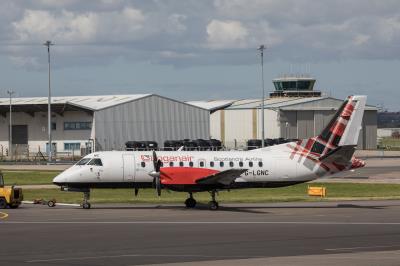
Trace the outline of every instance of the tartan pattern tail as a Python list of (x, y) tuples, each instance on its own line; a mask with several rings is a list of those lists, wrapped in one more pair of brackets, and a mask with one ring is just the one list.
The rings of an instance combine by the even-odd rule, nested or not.
[[(344, 102), (335, 114), (329, 123), (323, 130), (320, 135), (315, 137), (298, 141), (295, 146), (289, 145), (292, 150), (292, 154), (291, 158), (293, 159), (296, 154), (302, 157), (307, 157), (310, 159), (317, 159), (327, 154), (331, 151), (339, 147), (342, 138), (347, 128), (351, 123), (352, 114), (355, 112), (357, 102), (359, 97), (364, 97), (366, 96), (349, 96)], [(363, 111), (363, 108), (359, 108), (361, 109), (356, 111)], [(359, 128), (361, 125), (354, 125)], [(365, 102), (365, 98), (363, 99)], [(354, 122), (358, 123), (357, 121)]]

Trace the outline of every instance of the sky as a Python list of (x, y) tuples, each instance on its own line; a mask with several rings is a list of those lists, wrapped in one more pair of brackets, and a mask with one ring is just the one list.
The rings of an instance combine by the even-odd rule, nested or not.
[(393, 111), (400, 111), (399, 102), (400, 50), (400, 1), (396, 0), (217, 0), (147, 0), (139, 1), (111, 0), (1, 0), (0, 8), (0, 97), (7, 97), (7, 89), (15, 90), (17, 97), (47, 96), (47, 50), (43, 43), (50, 39), (55, 45), (51, 47), (51, 66), (52, 92), (54, 96), (152, 93), (181, 100), (202, 100), (258, 98), (262, 96), (260, 57), (257, 47), (263, 43), (267, 48), (264, 54), (265, 91), (273, 91), (272, 79), (287, 74), (308, 74), (317, 79), (315, 87), (326, 95), (341, 98), (354, 94), (368, 94), (368, 103)]

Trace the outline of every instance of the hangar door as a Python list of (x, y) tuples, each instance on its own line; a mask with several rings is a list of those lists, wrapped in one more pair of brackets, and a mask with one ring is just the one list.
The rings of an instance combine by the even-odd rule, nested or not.
[(297, 116), (298, 122), (297, 120), (298, 131), (297, 138), (302, 139), (308, 138), (314, 136), (314, 111), (299, 111), (297, 112)]
[(13, 125), (12, 128), (12, 144), (28, 144), (28, 129), (27, 125)]

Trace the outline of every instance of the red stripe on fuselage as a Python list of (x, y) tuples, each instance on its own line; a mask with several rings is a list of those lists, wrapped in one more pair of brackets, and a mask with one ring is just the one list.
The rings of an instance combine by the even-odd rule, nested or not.
[(200, 179), (219, 172), (219, 171), (212, 169), (204, 168), (182, 167), (164, 167), (160, 169), (160, 173), (161, 183), (165, 185), (183, 185), (196, 184), (196, 180)]

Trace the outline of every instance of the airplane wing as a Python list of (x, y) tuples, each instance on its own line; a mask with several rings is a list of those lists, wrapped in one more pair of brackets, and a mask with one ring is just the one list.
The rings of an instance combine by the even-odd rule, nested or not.
[(202, 185), (207, 185), (218, 184), (229, 185), (234, 182), (234, 180), (240, 176), (242, 174), (248, 170), (246, 169), (231, 169), (213, 174), (196, 180), (196, 183)]

